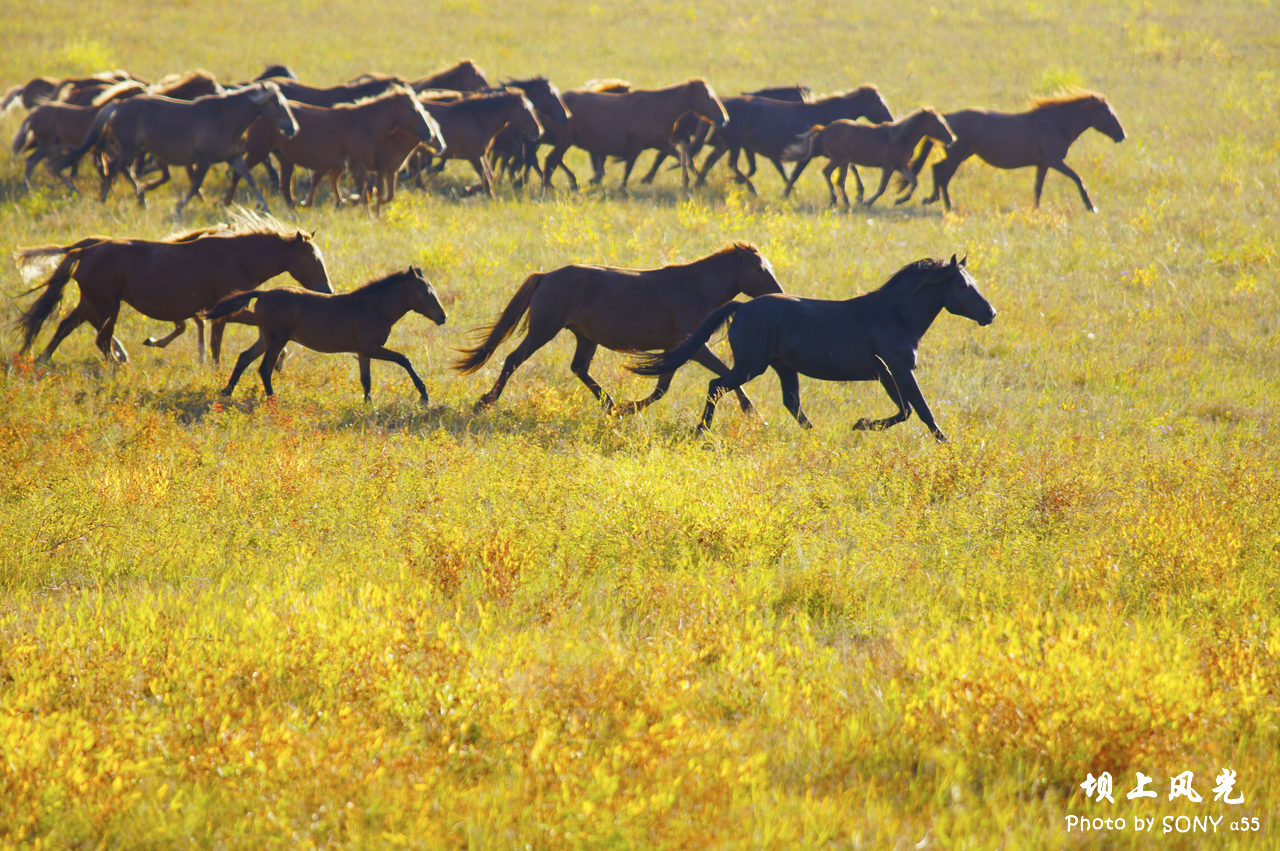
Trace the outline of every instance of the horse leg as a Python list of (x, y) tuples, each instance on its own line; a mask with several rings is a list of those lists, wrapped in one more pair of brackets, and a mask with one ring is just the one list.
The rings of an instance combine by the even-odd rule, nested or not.
[(230, 397), (241, 375), (249, 365), (266, 351), (266, 334), (260, 330), (259, 337), (250, 348), (241, 353), (233, 370), (227, 385), (220, 393), (225, 397)]
[(748, 176), (742, 173), (738, 166), (738, 158), (742, 149), (738, 148), (730, 148), (728, 163), (735, 175), (738, 183), (745, 184), (750, 192), (754, 196), (758, 196), (758, 191)]
[[(29, 193), (31, 189), (31, 178), (37, 165), (44, 157), (44, 153), (43, 148), (38, 148), (26, 159), (26, 166), (24, 174), (24, 186)], [(46, 165), (51, 168), (53, 162), (50, 162)]]
[[(543, 161), (543, 190), (554, 188), (552, 180), (555, 169), (561, 166), (564, 154), (568, 150), (568, 146), (555, 145)], [(571, 171), (565, 168), (566, 173), (569, 177), (575, 191), (577, 187), (577, 182)]]
[[(179, 202), (175, 211), (180, 214), (187, 204), (200, 193), (202, 184), (212, 164), (198, 163), (191, 172), (191, 185), (189, 191)], [(261, 194), (245, 169), (241, 174), (251, 186), (260, 199)], [(241, 159), (241, 167), (243, 163)]]
[(706, 185), (706, 177), (712, 167), (728, 150), (728, 146), (724, 144), (721, 140), (717, 139), (712, 150), (704, 160), (702, 168), (700, 169), (694, 168), (697, 173), (697, 179), (695, 182), (695, 187)]
[(667, 149), (659, 149), (656, 154), (650, 169), (641, 180), (642, 185), (651, 184), (655, 177), (660, 165), (669, 155)]
[(801, 407), (799, 391), (798, 373), (793, 369), (774, 363), (773, 368), (779, 379), (781, 385), (783, 405), (796, 419), (801, 426), (806, 429), (812, 429), (812, 424)]
[(576, 331), (577, 344), (570, 368), (572, 373), (591, 391), (594, 396), (602, 405), (606, 413), (614, 413), (614, 403), (610, 395), (604, 391), (588, 372), (591, 361), (597, 349), (597, 344)]
[(1044, 181), (1047, 174), (1048, 167), (1044, 165), (1036, 165), (1036, 175), (1034, 196), (1035, 200), (1034, 207), (1039, 208)]
[(181, 320), (177, 320), (173, 323), (176, 328), (168, 335), (159, 339), (153, 336), (147, 338), (143, 341), (143, 345), (149, 347), (165, 348), (175, 339), (186, 331), (185, 321)]
[(1077, 173), (1062, 161), (1049, 165), (1049, 167), (1073, 180), (1076, 184), (1085, 207), (1087, 211), (1096, 213), (1097, 209), (1092, 203), (1081, 179)]
[[(279, 357), (287, 342), (287, 338), (283, 341), (273, 339), (266, 343), (263, 358), (259, 366), (258, 371), (263, 384), (265, 394), (269, 399), (275, 395), (271, 382), (271, 377)], [(368, 364), (367, 359), (363, 361), (362, 377), (366, 390), (366, 401), (368, 401)]]
[(59, 325), (50, 341), (40, 356), (36, 359), (37, 363), (48, 364), (55, 350), (66, 337), (81, 324), (90, 320), (94, 315), (93, 308), (82, 299), (76, 307)]
[(638, 158), (639, 155), (626, 159), (624, 173), (620, 187), (620, 189), (624, 196), (628, 196), (627, 183), (630, 175)]
[(898, 173), (901, 174), (907, 183), (907, 190), (905, 194), (895, 200), (895, 205), (900, 205), (907, 202), (912, 196), (918, 185), (918, 181), (914, 173), (910, 168), (905, 166), (898, 169)]
[(100, 312), (106, 317), (99, 328), (95, 343), (102, 352), (108, 363), (122, 364), (128, 362), (128, 356), (123, 347), (114, 337), (113, 333), (119, 310), (118, 300), (109, 310)]
[(748, 168), (747, 173), (747, 177), (753, 177), (757, 170), (757, 163), (755, 153), (749, 149), (745, 151)]
[(492, 389), (478, 400), (473, 409), (477, 413), (497, 401), (511, 375), (522, 363), (536, 351), (549, 342), (558, 334), (562, 327), (545, 321), (535, 321), (531, 314), (528, 330), (525, 337), (506, 359), (501, 372)]
[(292, 209), (295, 205), (295, 201), (293, 193), (293, 177), (295, 168), (293, 163), (281, 157), (276, 157), (280, 167), (280, 191), (285, 200), (286, 204)]
[(226, 323), (226, 319), (214, 320), (210, 327), (209, 338), (209, 346), (212, 359), (215, 364), (219, 363), (221, 346)]
[(946, 152), (945, 157), (932, 166), (934, 185), (933, 195), (923, 201), (924, 205), (936, 202), (941, 196), (946, 210), (951, 211), (951, 202), (949, 197), (948, 186), (949, 182), (961, 163), (971, 155), (971, 150), (954, 150), (958, 143), (954, 143)]
[(894, 171), (890, 166), (882, 169), (881, 179), (877, 190), (871, 197), (864, 202), (866, 207), (871, 207), (878, 198), (885, 192)]
[(782, 164), (778, 159), (769, 158), (782, 177), (786, 185), (783, 195), (784, 198), (789, 196), (796, 182), (801, 174), (813, 158), (798, 161), (793, 168), (792, 175), (788, 177)]
[(675, 373), (671, 372), (660, 376), (653, 392), (647, 397), (641, 400), (627, 402), (614, 407), (612, 412), (619, 415), (629, 415), (638, 413), (666, 395)]
[[(242, 155), (236, 157), (230, 161), (231, 168), (242, 177), (250, 188), (261, 210), (269, 213), (269, 208), (262, 192), (252, 175)], [(203, 170), (207, 171), (208, 166), (203, 166)], [(203, 175), (200, 175), (200, 180), (203, 181)], [(197, 172), (201, 167), (197, 165)]]
[(358, 358), (360, 379), (364, 396), (364, 402), (367, 404), (371, 402), (371, 385), (370, 358), (362, 353)]
[[(330, 181), (331, 189), (337, 207), (343, 207), (346, 201), (341, 192), (339, 181), (341, 176), (341, 169), (331, 169), (326, 173)], [(323, 174), (319, 180), (316, 179), (316, 172), (312, 171), (312, 193), (309, 197), (308, 202), (308, 207), (312, 206), (315, 192), (318, 188), (318, 184), (323, 178)]]
[[(186, 166), (185, 169), (188, 175), (189, 182), (194, 182), (194, 175), (196, 167), (194, 166)], [(204, 195), (201, 189), (197, 189), (195, 194), (203, 201), (207, 200)]]
[(370, 358), (388, 361), (400, 365), (408, 374), (419, 393), (423, 404), (428, 404), (428, 394), (424, 383), (415, 370), (408, 357), (402, 354), (380, 346), (369, 353)]
[[(131, 168), (130, 171), (137, 194), (137, 199), (140, 207), (146, 208), (146, 193), (169, 181), (171, 177), (168, 165), (161, 163), (159, 168), (161, 176), (154, 180), (139, 185), (137, 182), (135, 169)], [(183, 206), (180, 204), (179, 209)]]
[(831, 175), (838, 167), (841, 169), (839, 179), (843, 189), (843, 181), (845, 177), (845, 169), (841, 166), (837, 166), (837, 161), (833, 159), (823, 168), (822, 173), (829, 189), (831, 207), (839, 207), (839, 201), (835, 187), (832, 182)]
[[(730, 372), (730, 368), (721, 361), (705, 344), (691, 356), (690, 360), (697, 362), (718, 376), (724, 376)], [(743, 413), (750, 413), (754, 408), (753, 404), (743, 389), (739, 386), (734, 389)]]

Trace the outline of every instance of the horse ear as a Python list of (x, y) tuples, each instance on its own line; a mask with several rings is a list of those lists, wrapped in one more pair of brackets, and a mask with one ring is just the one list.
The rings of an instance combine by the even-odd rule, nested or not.
[(966, 266), (967, 258), (967, 253), (964, 258), (962, 258), (959, 262), (959, 266), (963, 267)]
[(953, 269), (957, 267), (957, 258), (956, 254), (953, 254), (950, 260), (950, 265)]
[(310, 239), (314, 240), (315, 236), (318, 231), (318, 227), (312, 231), (308, 234), (308, 239)]

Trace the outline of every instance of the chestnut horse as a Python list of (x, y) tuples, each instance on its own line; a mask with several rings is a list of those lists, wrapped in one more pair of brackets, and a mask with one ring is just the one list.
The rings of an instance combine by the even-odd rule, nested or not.
[[(188, 102), (150, 96), (144, 96), (109, 104), (99, 113), (84, 143), (59, 160), (58, 165), (74, 163), (96, 145), (107, 126), (121, 148), (121, 155), (113, 159), (99, 199), (104, 201), (116, 173), (123, 169), (135, 189), (140, 206), (146, 207), (145, 193), (170, 180), (170, 165), (193, 166), (190, 190), (177, 206), (178, 214), (198, 192), (208, 170), (214, 163), (227, 162), (248, 182), (261, 208), (266, 209), (266, 202), (244, 163), (243, 157), (245, 132), (257, 117), (265, 116), (290, 137), (297, 131), (297, 125), (287, 103), (274, 82), (264, 81), (222, 96), (208, 96)], [(145, 184), (138, 183), (135, 167), (139, 157), (145, 150), (160, 165), (161, 177)]]
[[(97, 106), (77, 106), (57, 101), (47, 101), (36, 106), (24, 120), (13, 140), (12, 149), (15, 157), (29, 150), (24, 175), (24, 182), (29, 191), (31, 177), (38, 163), (43, 159), (50, 173), (61, 180), (74, 193), (78, 191), (72, 179), (74, 172), (69, 177), (65, 172), (66, 165), (57, 162), (59, 153), (76, 147), (84, 142), (101, 108)], [(126, 98), (139, 94), (135, 89), (117, 91), (117, 98)], [(58, 163), (63, 168), (54, 168)]]
[(5, 94), (0, 103), (0, 114), (4, 114), (19, 104), (29, 110), (46, 101), (54, 98), (59, 87), (59, 80), (49, 77), (35, 77), (25, 84), (13, 86)]
[[(1013, 114), (982, 109), (968, 109), (946, 114), (946, 119), (957, 137), (956, 142), (947, 148), (944, 158), (933, 165), (934, 192), (922, 202), (929, 205), (942, 197), (947, 211), (952, 208), (947, 186), (958, 167), (974, 154), (995, 168), (1007, 169), (1036, 166), (1035, 204), (1038, 208), (1046, 172), (1051, 168), (1070, 178), (1076, 185), (1086, 210), (1097, 212), (1079, 175), (1063, 162), (1070, 147), (1085, 130), (1093, 128), (1120, 144), (1127, 136), (1116, 114), (1104, 96), (1093, 92), (1071, 92), (1052, 97), (1036, 99), (1031, 110)], [(930, 152), (931, 144), (927, 142), (911, 164), (911, 170), (918, 175)]]
[[(555, 145), (543, 164), (543, 186), (550, 189), (553, 170), (563, 165), (563, 158), (569, 147), (577, 146), (591, 154), (595, 171), (591, 184), (599, 184), (604, 178), (604, 158), (612, 156), (624, 160), (625, 168), (620, 187), (624, 192), (637, 158), (646, 149), (664, 150), (671, 144), (672, 132), (681, 116), (690, 111), (721, 128), (729, 119), (724, 107), (709, 84), (703, 78), (694, 78), (666, 88), (615, 93), (580, 89), (563, 92), (564, 101), (572, 114), (567, 126), (548, 129)], [(577, 187), (576, 177), (566, 168), (575, 191)], [(689, 183), (685, 173), (685, 187)]]
[[(344, 203), (338, 188), (338, 179), (344, 168), (350, 168), (358, 184), (363, 186), (366, 174), (376, 169), (375, 157), (385, 138), (396, 129), (404, 130), (417, 141), (440, 149), (444, 146), (438, 125), (407, 87), (399, 87), (384, 95), (355, 104), (342, 104), (327, 108), (295, 104), (291, 107), (298, 126), (297, 134), (288, 137), (272, 122), (259, 119), (249, 127), (245, 164), (250, 170), (274, 151), (280, 164), (282, 193), (288, 205), (293, 206), (292, 177), (296, 165), (315, 171), (306, 205), (312, 204), (321, 181), (317, 178), (327, 172), (333, 185), (335, 203), (340, 206)], [(232, 203), (239, 175), (234, 173), (223, 203)], [(379, 198), (379, 210), (385, 199)]]
[[(96, 342), (108, 361), (127, 363), (129, 354), (113, 333), (122, 301), (150, 318), (174, 322), (175, 330), (164, 339), (148, 338), (143, 345), (163, 348), (184, 332), (187, 319), (196, 319), (199, 359), (204, 360), (203, 322), (198, 314), (232, 292), (253, 289), (275, 276), (286, 272), (310, 291), (332, 292), (322, 254), (309, 233), (262, 226), (250, 230), (210, 228), (165, 241), (91, 237), (71, 245), (30, 248), (18, 251), (20, 266), (40, 258), (65, 255), (48, 280), (30, 291), (45, 290), (19, 320), (25, 353), (47, 320), (58, 307), (68, 282), (75, 279), (80, 291), (80, 303), (59, 326), (38, 361), (47, 363), (62, 340), (83, 322), (89, 322), (98, 331)], [(210, 332), (210, 346), (215, 363), (220, 355), (222, 325), (216, 322)]]
[[(545, 133), (536, 140), (529, 141), (515, 127), (507, 126), (493, 140), (490, 151), (491, 166), (497, 164), (496, 173), (500, 175), (505, 169), (517, 185), (524, 185), (527, 181), (530, 168), (542, 175), (537, 160), (537, 148), (546, 137)], [(523, 80), (507, 80), (503, 82), (504, 88), (522, 90), (533, 105), (540, 123), (545, 127), (549, 122), (564, 126), (568, 122), (570, 113), (557, 87), (545, 77), (539, 76)]]
[(536, 140), (545, 132), (533, 105), (523, 91), (515, 88), (467, 98), (451, 103), (445, 103), (419, 98), (424, 107), (439, 123), (445, 143), (442, 159), (459, 159), (469, 161), (480, 177), (480, 183), (469, 188), (468, 192), (478, 189), (494, 198), (493, 177), (488, 157), (488, 151), (495, 137), (505, 128), (510, 127), (530, 141)]
[(463, 92), (480, 92), (494, 88), (483, 72), (471, 59), (463, 59), (452, 66), (422, 78), (410, 82), (409, 86), (419, 94), (427, 90), (449, 90)]
[[(384, 347), (391, 329), (407, 312), (416, 312), (443, 326), (447, 318), (434, 289), (417, 266), (367, 283), (349, 293), (322, 295), (294, 287), (239, 293), (226, 297), (205, 313), (205, 319), (249, 323), (259, 327), (259, 336), (254, 345), (240, 355), (222, 395), (230, 397), (244, 369), (265, 352), (259, 371), (267, 398), (273, 396), (271, 373), (287, 343), (292, 340), (316, 351), (328, 353), (350, 352), (357, 355), (365, 402), (369, 402), (371, 389), (370, 360), (390, 361), (406, 369), (424, 404), (428, 403), (428, 391), (407, 357)], [(254, 299), (258, 301), (255, 310), (245, 310)]]
[(830, 192), (832, 206), (838, 206), (837, 195), (830, 175), (839, 168), (838, 184), (846, 207), (851, 207), (845, 185), (848, 170), (852, 170), (856, 180), (858, 201), (863, 203), (864, 187), (856, 166), (878, 167), (883, 170), (877, 192), (864, 202), (868, 208), (885, 192), (893, 173), (900, 173), (908, 192), (895, 200), (895, 205), (908, 201), (917, 186), (916, 174), (908, 168), (912, 155), (921, 139), (927, 137), (947, 146), (956, 140), (943, 116), (926, 106), (895, 122), (869, 125), (843, 119), (824, 125), (815, 126), (784, 152), (783, 161), (807, 161), (818, 155), (826, 156), (830, 161), (822, 171)]
[(709, 170), (727, 151), (730, 155), (728, 162), (737, 182), (745, 184), (753, 195), (758, 193), (750, 178), (739, 170), (737, 160), (740, 150), (751, 151), (770, 160), (786, 183), (791, 184), (808, 163), (800, 162), (794, 169), (791, 178), (786, 174), (781, 159), (783, 151), (815, 124), (827, 124), (835, 120), (865, 118), (875, 123), (892, 121), (893, 117), (886, 103), (875, 86), (866, 85), (851, 91), (816, 99), (811, 103), (782, 101), (750, 96), (726, 98), (725, 102), (730, 118), (728, 125), (716, 131), (713, 150), (704, 161), (696, 185), (704, 185)]
[(876, 291), (844, 301), (807, 299), (784, 295), (768, 295), (745, 303), (731, 302), (709, 314), (683, 344), (671, 351), (642, 357), (628, 368), (640, 375), (665, 375), (695, 357), (716, 330), (731, 320), (728, 338), (735, 359), (732, 371), (711, 381), (698, 433), (710, 428), (719, 397), (773, 368), (781, 383), (783, 405), (805, 429), (813, 427), (801, 407), (798, 375), (830, 381), (879, 381), (899, 410), (894, 416), (878, 420), (860, 419), (853, 427), (859, 430), (881, 430), (906, 420), (914, 410), (940, 443), (948, 439), (936, 423), (914, 377), (919, 341), (942, 309), (986, 326), (992, 322), (997, 312), (979, 292), (963, 261), (950, 260), (924, 259), (903, 267)]
[[(454, 364), (454, 368), (467, 375), (481, 368), (526, 315), (527, 335), (508, 357), (494, 386), (474, 405), (477, 412), (497, 401), (515, 368), (567, 327), (575, 336), (578, 344), (570, 368), (609, 413), (636, 413), (666, 395), (675, 369), (660, 374), (656, 389), (645, 399), (617, 406), (589, 374), (589, 366), (599, 344), (616, 351), (662, 350), (680, 344), (709, 311), (742, 293), (752, 297), (782, 292), (769, 262), (752, 244), (737, 242), (699, 260), (652, 270), (638, 270), (589, 265), (573, 265), (529, 276), (493, 325), (479, 331), (485, 339), (473, 348), (460, 350), (467, 356)], [(728, 369), (704, 344), (688, 356), (720, 376)], [(752, 406), (744, 392), (737, 393), (744, 412)]]

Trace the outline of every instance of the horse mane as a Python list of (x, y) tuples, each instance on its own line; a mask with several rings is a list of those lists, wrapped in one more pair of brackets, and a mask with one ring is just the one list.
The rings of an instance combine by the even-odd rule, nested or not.
[(403, 277), (412, 274), (413, 266), (406, 269), (390, 273), (380, 278), (375, 279), (362, 284), (350, 291), (349, 295), (377, 295), (381, 290), (389, 287)]
[(207, 235), (224, 233), (230, 231), (230, 226), (225, 223), (219, 223), (214, 225), (198, 229), (185, 231), (178, 231), (166, 237), (163, 241), (171, 243), (182, 243), (189, 242)]
[(404, 84), (408, 81), (402, 76), (393, 74), (387, 74), (379, 72), (367, 72), (345, 82), (349, 86), (360, 85), (377, 82), (392, 82), (400, 84)]
[(150, 87), (150, 94), (164, 96), (188, 84), (196, 82), (208, 82), (216, 85), (217, 81), (213, 74), (203, 69), (196, 69), (179, 74), (170, 74), (158, 81)]
[(928, 114), (937, 114), (933, 107), (921, 107), (896, 121), (889, 123), (890, 131), (889, 130), (890, 140), (895, 143), (905, 135)]
[(1066, 106), (1076, 105), (1089, 100), (1105, 101), (1105, 96), (1099, 93), (1077, 87), (1061, 88), (1052, 95), (1032, 97), (1032, 110), (1043, 110)]
[(408, 95), (414, 98), (415, 94), (407, 85), (397, 84), (380, 93), (363, 97), (358, 99), (351, 104), (353, 106), (359, 106), (387, 99), (399, 95)]
[(127, 92), (135, 94), (148, 93), (148, 87), (135, 80), (124, 80), (107, 87), (94, 96), (91, 102), (91, 106), (101, 106), (120, 97)]
[(550, 83), (549, 79), (543, 75), (539, 75), (521, 80), (514, 79), (509, 77), (502, 80), (499, 85), (501, 88), (512, 87), (519, 88), (526, 85), (531, 85), (539, 83)]
[(929, 282), (930, 273), (935, 272), (950, 265), (949, 261), (936, 258), (925, 258), (905, 265), (896, 272), (882, 285), (874, 292), (885, 292), (913, 284), (917, 287)]
[(838, 98), (842, 98), (863, 95), (871, 93), (878, 93), (878, 86), (871, 84), (864, 84), (855, 88), (846, 90), (823, 94), (814, 98), (814, 102)]
[(596, 93), (630, 93), (633, 89), (633, 85), (628, 81), (617, 78), (592, 79), (585, 83), (583, 87), (585, 91)]
[(237, 235), (246, 234), (272, 234), (292, 238), (305, 232), (301, 230), (285, 224), (271, 214), (248, 209), (238, 205), (228, 211), (229, 222), (216, 227), (225, 229), (224, 233)]

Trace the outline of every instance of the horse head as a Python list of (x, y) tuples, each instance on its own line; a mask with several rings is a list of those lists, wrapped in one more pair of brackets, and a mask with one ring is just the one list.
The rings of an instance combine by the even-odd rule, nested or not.
[(287, 271), (305, 289), (319, 293), (330, 294), (335, 293), (331, 285), (322, 253), (314, 241), (315, 231), (308, 233), (299, 229), (292, 237), (282, 237), (289, 243), (292, 253)]
[(737, 282), (740, 292), (753, 298), (761, 295), (784, 292), (777, 280), (771, 263), (752, 243), (736, 242), (731, 247), (742, 261)]
[(255, 90), (250, 94), (251, 100), (258, 105), (261, 115), (277, 126), (287, 138), (292, 138), (298, 131), (298, 125), (286, 99), (277, 85), (270, 81), (261, 81), (247, 88)]
[(931, 107), (925, 107), (922, 111), (924, 115), (923, 122), (924, 135), (937, 141), (945, 146), (949, 146), (956, 141), (956, 137), (944, 116)]
[(412, 266), (403, 273), (409, 280), (409, 301), (410, 309), (424, 316), (439, 325), (445, 324), (447, 317), (434, 288), (426, 278), (421, 268), (416, 266)]
[(416, 134), (424, 146), (435, 156), (444, 152), (446, 146), (440, 126), (433, 116), (427, 112), (412, 90), (407, 87), (399, 87), (394, 91), (397, 104), (411, 112), (406, 129)]
[(510, 124), (523, 134), (531, 142), (535, 142), (543, 135), (543, 127), (538, 118), (533, 104), (527, 96), (519, 89), (512, 89), (511, 91), (520, 94), (520, 98), (522, 109)]
[(886, 123), (894, 120), (887, 103), (875, 85), (866, 84), (852, 91), (843, 96), (850, 104), (872, 123)]
[(1116, 114), (1104, 96), (1099, 95), (1094, 99), (1092, 127), (1110, 138), (1117, 143), (1121, 142), (1126, 138), (1126, 134)]
[(722, 127), (730, 121), (728, 114), (723, 104), (707, 81), (701, 78), (693, 78), (687, 82), (690, 94), (690, 102), (689, 107), (691, 111), (703, 117), (717, 127)]
[(571, 113), (563, 100), (559, 89), (545, 77), (539, 76), (523, 81), (506, 81), (504, 85), (522, 90), (537, 110), (560, 125), (568, 124)]
[(978, 289), (974, 280), (965, 267), (968, 255), (958, 262), (954, 253), (949, 263), (945, 268), (937, 282), (943, 287), (943, 306), (949, 313), (971, 319), (983, 327), (992, 323), (997, 311), (985, 298)]

